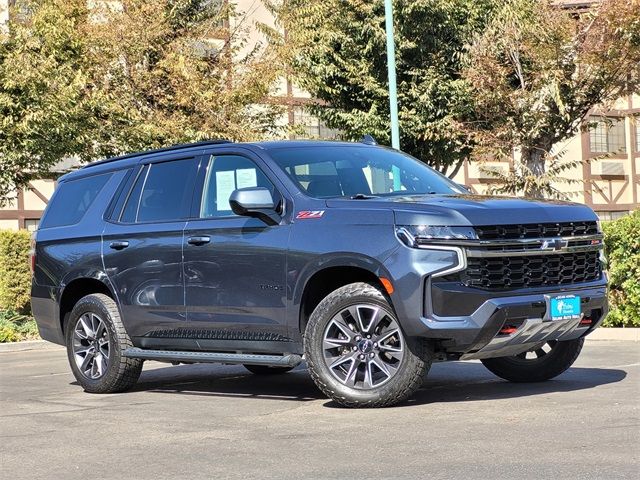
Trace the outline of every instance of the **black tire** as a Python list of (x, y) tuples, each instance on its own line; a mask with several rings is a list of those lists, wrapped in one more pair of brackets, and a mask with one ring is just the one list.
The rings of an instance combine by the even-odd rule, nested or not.
[[(76, 379), (86, 392), (93, 393), (115, 393), (127, 390), (136, 384), (143, 366), (143, 360), (124, 357), (123, 352), (133, 346), (121, 320), (116, 303), (109, 296), (102, 294), (92, 294), (84, 297), (77, 302), (72, 311), (65, 327), (65, 334), (69, 363)], [(103, 322), (106, 330), (106, 336), (102, 337), (108, 345), (108, 356), (105, 360), (106, 367), (98, 378), (92, 378), (82, 371), (76, 360), (78, 356), (74, 351), (74, 341), (79, 342), (78, 337), (74, 337), (74, 332), (79, 323), (79, 319), (87, 314), (95, 314)], [(86, 339), (84, 343), (90, 343)]]
[(497, 376), (509, 381), (518, 383), (539, 382), (551, 379), (561, 374), (571, 367), (580, 354), (584, 343), (584, 338), (559, 342), (550, 342), (551, 350), (535, 359), (527, 359), (517, 356), (483, 359), (481, 360), (485, 367)]
[[(394, 405), (407, 399), (419, 389), (423, 382), (424, 376), (430, 367), (432, 359), (432, 353), (425, 341), (406, 337), (403, 332), (388, 300), (376, 287), (366, 283), (354, 283), (339, 288), (323, 299), (312, 313), (304, 333), (305, 355), (311, 377), (322, 392), (340, 405), (348, 407), (385, 407)], [(398, 363), (394, 374), (388, 378), (386, 382), (372, 388), (360, 389), (348, 386), (335, 377), (325, 359), (323, 347), (325, 331), (332, 320), (346, 308), (361, 304), (382, 307), (386, 313), (386, 318), (392, 318), (397, 324), (404, 347), (403, 357)]]
[(250, 372), (257, 375), (274, 375), (283, 374), (290, 371), (295, 367), (273, 367), (262, 365), (253, 365), (245, 364), (244, 367)]

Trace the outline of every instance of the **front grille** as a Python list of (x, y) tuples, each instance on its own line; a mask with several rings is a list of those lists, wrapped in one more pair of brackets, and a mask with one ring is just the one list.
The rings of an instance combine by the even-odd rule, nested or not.
[(599, 250), (583, 252), (547, 255), (478, 258), (470, 256), (467, 260), (467, 268), (461, 275), (463, 284), (467, 286), (490, 290), (497, 289), (508, 289), (564, 285), (593, 281), (599, 279), (601, 275), (601, 268), (599, 258)]
[(504, 240), (534, 238), (563, 237), (568, 237), (582, 235), (590, 235), (598, 233), (597, 223), (594, 221), (586, 221), (582, 222), (547, 223), (531, 224), (519, 224), (503, 225), (481, 226), (474, 227), (477, 234), (480, 240)]

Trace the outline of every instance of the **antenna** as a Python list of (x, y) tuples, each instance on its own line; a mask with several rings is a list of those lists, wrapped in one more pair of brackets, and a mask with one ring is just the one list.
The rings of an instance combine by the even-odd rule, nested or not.
[(374, 138), (374, 137), (368, 134), (364, 134), (360, 141), (360, 143), (362, 143), (368, 145), (378, 145), (378, 143)]

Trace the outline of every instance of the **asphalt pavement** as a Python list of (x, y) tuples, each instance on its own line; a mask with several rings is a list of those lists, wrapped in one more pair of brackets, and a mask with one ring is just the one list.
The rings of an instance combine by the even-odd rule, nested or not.
[(344, 410), (320, 395), (303, 367), (281, 376), (257, 377), (236, 366), (196, 365), (171, 366), (148, 361), (136, 389), (125, 394), (93, 395), (84, 393), (71, 376), (64, 349), (0, 353), (0, 478), (5, 479), (247, 479), (251, 478), (304, 479), (358, 479), (381, 478), (450, 479), (640, 479), (640, 342), (588, 341), (574, 367), (553, 381), (537, 384), (511, 384), (494, 377), (478, 361), (435, 364), (415, 398), (400, 406), (386, 409)]

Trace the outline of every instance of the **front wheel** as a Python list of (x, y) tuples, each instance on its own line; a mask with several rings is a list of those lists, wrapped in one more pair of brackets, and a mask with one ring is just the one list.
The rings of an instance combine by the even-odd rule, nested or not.
[(381, 407), (394, 405), (408, 398), (421, 386), (423, 378), (431, 363), (431, 354), (424, 341), (406, 338), (388, 301), (378, 289), (366, 283), (353, 283), (337, 289), (320, 302), (310, 317), (305, 333), (305, 354), (311, 376), (318, 387), (330, 398), (341, 405), (351, 407)]
[(551, 341), (515, 356), (484, 359), (481, 360), (485, 367), (498, 376), (508, 381), (521, 383), (546, 381), (559, 375), (571, 367), (581, 352), (584, 342), (584, 338), (567, 341)]

